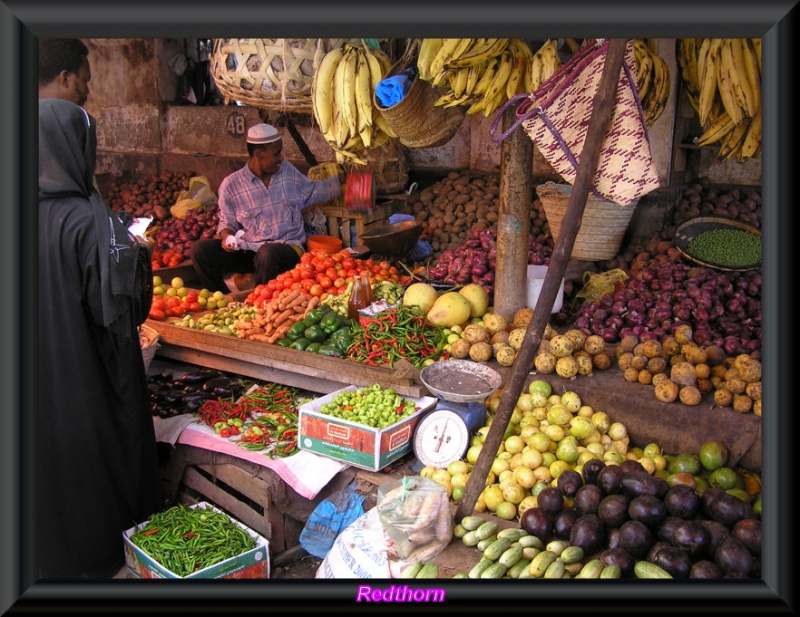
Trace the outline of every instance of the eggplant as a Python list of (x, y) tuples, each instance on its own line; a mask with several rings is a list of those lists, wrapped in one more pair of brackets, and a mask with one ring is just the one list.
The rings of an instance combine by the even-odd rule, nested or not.
[(236, 381), (235, 379), (227, 376), (217, 376), (219, 377), (214, 377), (204, 382), (202, 388), (205, 392), (213, 393), (216, 388), (220, 387), (229, 388), (232, 381)]
[(210, 369), (198, 369), (186, 373), (179, 378), (180, 382), (185, 385), (192, 384), (201, 384), (220, 374), (216, 370)]

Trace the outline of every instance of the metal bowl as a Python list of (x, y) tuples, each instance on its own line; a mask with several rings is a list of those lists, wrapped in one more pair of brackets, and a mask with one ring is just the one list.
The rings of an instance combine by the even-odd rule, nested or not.
[(733, 229), (749, 233), (760, 238), (761, 234), (760, 230), (741, 222), (721, 217), (699, 217), (685, 222), (677, 227), (675, 237), (676, 247), (681, 254), (689, 260), (699, 265), (723, 271), (745, 271), (752, 270), (761, 266), (761, 262), (749, 264), (743, 264), (739, 267), (716, 263), (702, 259), (692, 254), (690, 249), (691, 241), (704, 232), (720, 229)]
[(365, 233), (360, 236), (360, 241), (364, 243), (372, 252), (384, 255), (397, 256), (405, 255), (413, 249), (422, 231), (422, 226), (415, 221), (403, 221), (397, 223), (380, 225), (366, 228)]
[(450, 359), (432, 363), (420, 371), (420, 379), (430, 392), (446, 401), (455, 402), (471, 402), (484, 400), (493, 394), (502, 384), (502, 376), (495, 370), (482, 363), (459, 359)]

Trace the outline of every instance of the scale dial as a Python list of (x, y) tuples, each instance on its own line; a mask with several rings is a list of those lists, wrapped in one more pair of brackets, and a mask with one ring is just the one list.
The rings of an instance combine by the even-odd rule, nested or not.
[(469, 445), (470, 437), (467, 425), (462, 417), (455, 412), (447, 409), (439, 409), (431, 412), (422, 418), (415, 432), (413, 445), (416, 456), (423, 465), (438, 468), (446, 468), (450, 463), (462, 459)]

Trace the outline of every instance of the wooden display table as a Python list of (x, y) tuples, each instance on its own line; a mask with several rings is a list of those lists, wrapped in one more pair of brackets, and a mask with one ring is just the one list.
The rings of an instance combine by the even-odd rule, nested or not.
[[(365, 212), (348, 211), (346, 207), (327, 204), (322, 206), (322, 210), (328, 220), (329, 234), (333, 237), (341, 239), (344, 247), (356, 246), (361, 244), (360, 239), (364, 232), (366, 225), (374, 222), (383, 221), (393, 214), (400, 211), (405, 203), (405, 199), (392, 199), (387, 201), (376, 203), (372, 210)], [(356, 241), (354, 246), (351, 241), (351, 229), (355, 229)]]

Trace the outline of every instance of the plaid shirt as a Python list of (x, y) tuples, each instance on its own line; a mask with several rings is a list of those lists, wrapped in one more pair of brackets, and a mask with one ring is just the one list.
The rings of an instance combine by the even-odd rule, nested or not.
[(293, 244), (304, 248), (306, 240), (302, 210), (315, 205), (328, 202), (341, 195), (341, 186), (337, 175), (321, 180), (312, 180), (302, 174), (290, 162), (283, 160), (278, 172), (272, 176), (268, 189), (261, 179), (255, 176), (247, 165), (224, 178), (220, 184), (218, 197), (219, 213), (218, 233), (227, 228), (233, 231), (244, 230), (242, 241), (259, 245), (267, 241)]

